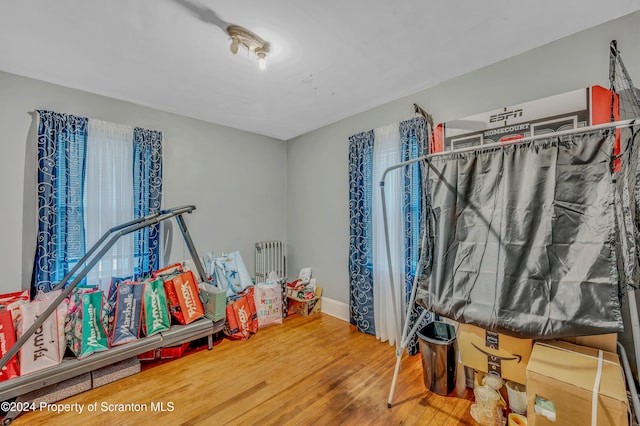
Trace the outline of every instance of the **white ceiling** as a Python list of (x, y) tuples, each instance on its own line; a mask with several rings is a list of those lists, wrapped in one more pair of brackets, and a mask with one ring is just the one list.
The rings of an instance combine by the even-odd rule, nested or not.
[[(125, 0), (0, 0), (0, 70), (38, 79), (285, 140), (431, 86), (565, 36), (640, 9), (640, 0), (485, 0)], [(268, 41), (271, 47), (266, 70), (260, 72), (254, 60), (245, 54), (231, 55), (229, 38), (223, 30), (227, 23), (244, 26)]]

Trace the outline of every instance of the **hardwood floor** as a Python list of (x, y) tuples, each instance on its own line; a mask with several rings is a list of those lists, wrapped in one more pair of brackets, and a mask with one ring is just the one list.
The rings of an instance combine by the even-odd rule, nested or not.
[[(292, 315), (283, 324), (262, 329), (247, 341), (223, 340), (210, 351), (204, 350), (146, 370), (138, 374), (61, 401), (56, 404), (70, 404), (65, 412), (56, 413), (45, 410), (23, 414), (14, 421), (14, 425), (43, 425), (48, 424), (83, 425), (91, 424), (110, 425), (216, 425), (221, 424), (300, 425), (442, 425), (475, 424), (469, 413), (471, 391), (464, 388), (464, 374), (458, 374), (458, 386), (453, 396), (444, 397), (428, 392), (423, 383), (420, 355), (403, 359), (392, 408), (387, 408), (387, 401), (395, 364), (395, 349), (371, 336), (360, 333), (344, 322), (323, 313), (306, 317)], [(131, 411), (134, 407), (148, 411)], [(161, 402), (165, 411), (158, 411)]]

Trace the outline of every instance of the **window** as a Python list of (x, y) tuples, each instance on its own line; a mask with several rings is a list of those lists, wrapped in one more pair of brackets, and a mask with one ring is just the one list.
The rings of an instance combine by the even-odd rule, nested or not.
[[(87, 248), (93, 246), (105, 232), (117, 225), (134, 219), (133, 198), (133, 127), (91, 119), (88, 123), (86, 158), (86, 172), (84, 198), (84, 221)], [(108, 289), (112, 277), (133, 277), (133, 235), (129, 234), (120, 238), (111, 249), (87, 275), (87, 284), (97, 284), (104, 289)]]
[[(160, 132), (48, 111), (38, 111), (38, 223), (37, 250), (34, 271), (34, 291), (49, 291), (71, 271), (94, 243), (112, 227), (159, 210), (161, 203), (162, 179), (162, 136)], [(157, 224), (119, 239), (109, 252), (89, 272), (85, 280), (87, 284), (107, 289), (112, 277), (144, 276), (159, 267), (159, 225)]]
[[(398, 305), (398, 312), (402, 317), (406, 304), (403, 296), (409, 297), (413, 278), (418, 267), (421, 229), (424, 225), (421, 219), (424, 200), (421, 193), (421, 172), (418, 163), (387, 173), (385, 181), (385, 201), (394, 287), (390, 289), (389, 274), (379, 184), (384, 170), (402, 161), (406, 161), (426, 154), (427, 144), (424, 120), (418, 118), (354, 135), (349, 138), (349, 180), (350, 232), (349, 267), (350, 279), (350, 321), (361, 331), (376, 335), (380, 340), (392, 342), (402, 336), (396, 336), (397, 324), (403, 318), (395, 318), (391, 302), (392, 294)], [(408, 348), (410, 355), (417, 352), (417, 342), (413, 338)], [(410, 314), (412, 321), (420, 315), (413, 310)]]

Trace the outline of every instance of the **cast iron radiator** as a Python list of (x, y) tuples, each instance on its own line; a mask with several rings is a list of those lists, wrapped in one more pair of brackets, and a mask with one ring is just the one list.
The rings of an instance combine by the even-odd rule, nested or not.
[(276, 272), (279, 278), (282, 279), (286, 278), (286, 259), (284, 243), (281, 241), (263, 241), (255, 243), (255, 277), (256, 283), (265, 282), (269, 273), (272, 271)]

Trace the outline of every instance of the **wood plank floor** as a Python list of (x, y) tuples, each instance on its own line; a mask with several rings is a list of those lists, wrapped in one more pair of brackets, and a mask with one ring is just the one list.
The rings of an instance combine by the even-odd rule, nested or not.
[[(464, 374), (458, 374), (458, 386), (451, 396), (444, 397), (428, 392), (422, 382), (421, 356), (404, 357), (392, 408), (387, 408), (387, 400), (395, 364), (395, 349), (371, 336), (360, 333), (344, 322), (323, 313), (306, 317), (292, 315), (283, 324), (262, 329), (247, 341), (224, 340), (210, 351), (204, 350), (146, 370), (138, 374), (61, 401), (56, 404), (71, 404), (66, 412), (56, 413), (43, 410), (23, 414), (14, 421), (14, 425), (44, 425), (54, 424), (77, 425), (97, 424), (102, 425), (221, 425), (225, 424), (296, 425), (442, 425), (475, 424), (469, 413), (471, 391), (464, 388)], [(148, 411), (131, 411), (133, 403)], [(163, 403), (165, 411), (158, 411), (158, 403)], [(95, 403), (97, 409), (89, 413)]]

